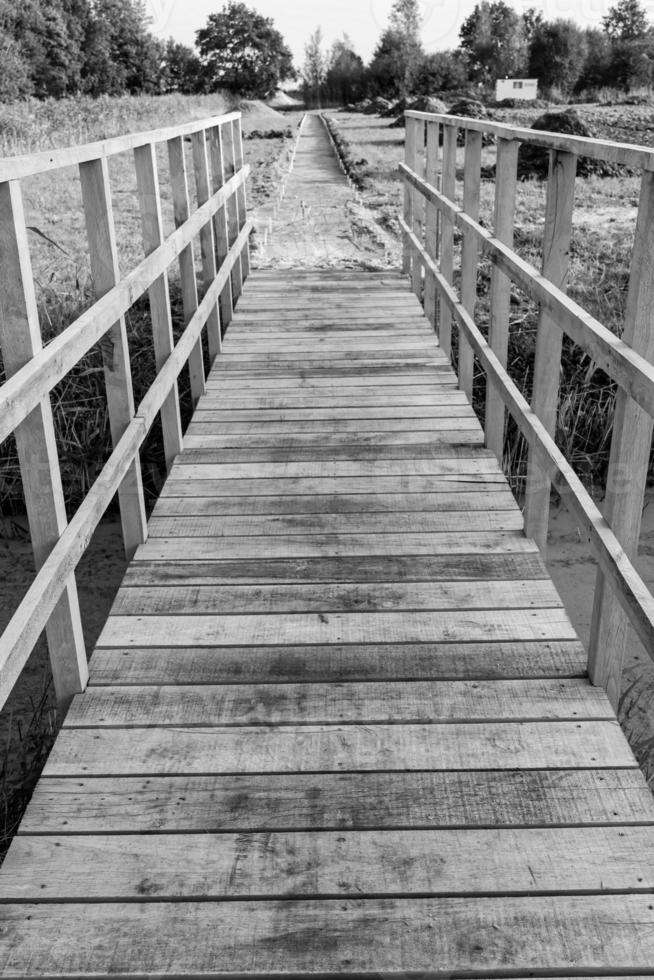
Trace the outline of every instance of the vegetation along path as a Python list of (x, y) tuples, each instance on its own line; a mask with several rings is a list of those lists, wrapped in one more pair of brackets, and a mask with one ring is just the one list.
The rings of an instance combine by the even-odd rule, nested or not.
[(504, 977), (650, 974), (654, 955), (654, 802), (605, 694), (587, 680), (585, 655), (493, 454), (483, 447), (484, 434), (406, 278), (399, 273), (341, 269), (256, 270), (249, 278), (187, 433), (92, 658), (88, 690), (75, 698), (0, 876), (0, 975), (55, 977), (287, 977), (435, 976)]

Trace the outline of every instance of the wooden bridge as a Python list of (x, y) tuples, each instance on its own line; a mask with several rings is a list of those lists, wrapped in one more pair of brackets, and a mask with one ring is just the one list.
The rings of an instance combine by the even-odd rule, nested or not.
[[(0, 389), (0, 437), (16, 429), (39, 573), (1, 640), (2, 693), (10, 689), (45, 626), (65, 722), (0, 875), (0, 975), (4, 977), (424, 977), (501, 978), (654, 976), (654, 801), (613, 713), (626, 615), (653, 651), (654, 602), (632, 566), (654, 401), (652, 271), (654, 184), (652, 152), (413, 112), (408, 118), (404, 272), (250, 271), (239, 119), (234, 116), (46, 156), (0, 161), (2, 305), (0, 335), (9, 380)], [(627, 318), (621, 342), (567, 298), (563, 289), (576, 153), (638, 163), (645, 171)], [(58, 339), (41, 349), (20, 195), (20, 178), (49, 167), (79, 164), (98, 302)], [(551, 440), (555, 356), (564, 329), (620, 383), (611, 477), (630, 459), (629, 484), (610, 494), (604, 521)], [(47, 392), (109, 330), (113, 343), (106, 367), (115, 450), (71, 523), (66, 523)], [(542, 538), (550, 479), (567, 495), (592, 539), (602, 569), (589, 665), (533, 539)], [(117, 489), (131, 564), (86, 673), (73, 572), (90, 535)], [(512, 252), (510, 234), (517, 143), (526, 138), (550, 148), (552, 160), (542, 276)], [(147, 257), (125, 280), (118, 277), (107, 169), (112, 153), (134, 148)], [(528, 406), (505, 372), (510, 278), (542, 305), (533, 407)], [(149, 290), (160, 372), (143, 404), (133, 407), (123, 314), (142, 290)], [(527, 535), (493, 449), (500, 448), (506, 404), (532, 446)], [(160, 413), (171, 471), (146, 529), (137, 450)], [(481, 129), (491, 129), (499, 142), (496, 228), (492, 234), (477, 223)], [(472, 320), (478, 251), (494, 258), (490, 340)], [(155, 145), (166, 144), (178, 231), (163, 239)], [(186, 331), (173, 343), (165, 274), (177, 258), (184, 292)], [(182, 440), (176, 379), (189, 358), (197, 409)], [(469, 405), (473, 354), (489, 379), (485, 433)], [(457, 132), (466, 131), (464, 210), (453, 204)], [(454, 224), (464, 229), (460, 300), (452, 285)], [(198, 296), (191, 244), (202, 239), (202, 300)], [(192, 209), (187, 186), (188, 136), (198, 198)], [(459, 331), (459, 378), (449, 363), (452, 325)], [(213, 364), (205, 382), (201, 339), (205, 326)]]

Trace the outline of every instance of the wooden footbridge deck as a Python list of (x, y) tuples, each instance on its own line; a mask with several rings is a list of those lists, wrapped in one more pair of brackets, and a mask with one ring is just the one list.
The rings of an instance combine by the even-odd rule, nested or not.
[[(127, 479), (146, 421), (175, 397), (174, 379), (218, 303), (227, 334), (209, 334), (217, 354), (159, 499), (91, 659), (89, 684), (81, 674), (61, 732), (0, 874), (0, 975), (4, 977), (498, 978), (654, 976), (654, 801), (603, 689), (589, 681), (585, 655), (487, 440), (406, 274), (319, 270), (250, 273), (245, 222), (237, 210), (233, 235), (223, 182), (213, 194), (212, 244), (233, 243), (181, 339), (162, 363), (159, 401), (138, 408), (117, 443), (103, 495)], [(48, 616), (72, 616), (61, 604), (77, 543), (98, 515), (94, 498), (63, 530), (41, 567), (36, 587), (47, 608), (31, 599), (3, 639), (6, 671)], [(492, 377), (501, 371), (417, 237), (411, 212), (406, 233), (411, 278), (431, 274), (451, 315)], [(650, 609), (606, 524), (592, 524), (617, 572), (635, 595), (632, 617), (643, 636)], [(225, 120), (207, 128), (210, 147), (221, 146)], [(98, 312), (109, 328), (119, 314), (113, 305)], [(541, 459), (556, 452), (541, 432)], [(23, 385), (24, 369), (16, 369), (7, 385)], [(527, 411), (508, 385), (514, 412)], [(562, 487), (570, 474), (545, 470)], [(124, 524), (135, 495), (122, 498)], [(164, 435), (171, 446), (170, 415), (164, 415)]]

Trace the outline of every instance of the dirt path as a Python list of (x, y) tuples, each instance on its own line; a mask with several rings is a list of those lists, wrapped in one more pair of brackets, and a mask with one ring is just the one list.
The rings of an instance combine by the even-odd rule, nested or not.
[(298, 139), (293, 168), (285, 182), (285, 193), (282, 200), (259, 208), (256, 213), (257, 227), (256, 249), (253, 264), (260, 268), (270, 267), (279, 268), (333, 267), (348, 268), (382, 269), (397, 265), (399, 250), (397, 243), (377, 225), (372, 213), (359, 202), (340, 165), (325, 125), (318, 114), (307, 114)]

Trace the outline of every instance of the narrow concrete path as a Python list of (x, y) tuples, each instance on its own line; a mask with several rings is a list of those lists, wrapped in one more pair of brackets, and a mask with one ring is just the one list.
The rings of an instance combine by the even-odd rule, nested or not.
[(352, 268), (383, 269), (397, 263), (391, 253), (388, 239), (375, 222), (373, 217), (356, 199), (339, 162), (325, 125), (319, 115), (307, 114), (298, 141), (293, 169), (286, 182), (286, 193), (280, 205), (265, 205), (257, 212), (258, 239), (254, 262), (257, 267), (294, 268)]

